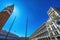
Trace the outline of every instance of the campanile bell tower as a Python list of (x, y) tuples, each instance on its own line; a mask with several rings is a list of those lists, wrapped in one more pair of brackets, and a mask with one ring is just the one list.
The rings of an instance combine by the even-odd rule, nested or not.
[(9, 6), (2, 10), (4, 11), (0, 12), (0, 31), (8, 19), (9, 17), (12, 13), (14, 8), (14, 5), (11, 5)]

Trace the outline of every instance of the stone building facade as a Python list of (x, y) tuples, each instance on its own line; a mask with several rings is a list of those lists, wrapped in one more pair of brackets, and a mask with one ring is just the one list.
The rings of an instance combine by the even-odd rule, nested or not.
[(53, 7), (49, 7), (51, 8), (48, 10), (49, 19), (48, 17), (48, 20), (39, 28), (30, 36), (30, 40), (60, 40), (60, 8)]

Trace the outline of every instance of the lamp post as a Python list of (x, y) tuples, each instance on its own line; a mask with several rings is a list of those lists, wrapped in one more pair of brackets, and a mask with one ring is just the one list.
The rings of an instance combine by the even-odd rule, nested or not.
[(25, 36), (25, 40), (27, 40), (27, 35), (28, 31), (27, 33), (28, 29), (28, 17), (27, 15), (26, 22), (26, 27)]
[(16, 15), (11, 25), (7, 34), (5, 38), (5, 40), (7, 40), (7, 38), (13, 26), (14, 22), (16, 18)]

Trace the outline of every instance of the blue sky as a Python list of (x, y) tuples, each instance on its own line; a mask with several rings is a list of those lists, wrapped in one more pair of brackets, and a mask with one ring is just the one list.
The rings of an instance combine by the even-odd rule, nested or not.
[(37, 29), (46, 21), (47, 21), (47, 20), (49, 17), (47, 13), (47, 12), (50, 7), (50, 6), (59, 7), (60, 7), (60, 0), (2, 0), (4, 1), (0, 0), (0, 11), (2, 11), (5, 7), (9, 5), (14, 4), (14, 10), (12, 14), (6, 23), (3, 27), (3, 30), (7, 30), (8, 32), (10, 25), (11, 27), (11, 25), (13, 21), (15, 16), (16, 16), (16, 18), (12, 28), (10, 32), (15, 34), (19, 36), (25, 36), (25, 32), (26, 22), (26, 18), (28, 15), (28, 36), (29, 36)]

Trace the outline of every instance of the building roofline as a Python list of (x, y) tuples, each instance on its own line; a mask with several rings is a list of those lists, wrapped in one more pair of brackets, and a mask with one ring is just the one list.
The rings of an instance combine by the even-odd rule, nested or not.
[[(42, 25), (44, 28), (44, 24), (45, 25), (47, 21), (43, 22), (45, 23), (42, 23), (41, 27), (40, 25), (38, 29), (37, 27), (37, 29), (35, 32), (34, 31), (30, 37), (34, 36), (37, 31), (38, 33), (40, 29), (41, 31)], [(48, 17), (48, 19), (49, 19), (49, 18)]]

